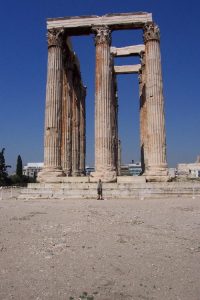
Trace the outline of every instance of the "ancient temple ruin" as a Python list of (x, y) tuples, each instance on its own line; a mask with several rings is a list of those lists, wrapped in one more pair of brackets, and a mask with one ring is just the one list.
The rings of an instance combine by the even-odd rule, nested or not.
[[(78, 60), (72, 49), (70, 42), (70, 36), (77, 35), (94, 35), (94, 42), (96, 50), (96, 68), (95, 115), (95, 170), (90, 177), (90, 182), (95, 182), (100, 178), (105, 182), (114, 182), (118, 180), (119, 170), (118, 112), (117, 83), (116, 78), (118, 74), (137, 73), (139, 78), (140, 112), (140, 131), (141, 159), (143, 173), (141, 177), (148, 181), (165, 181), (169, 180), (166, 156), (166, 145), (163, 88), (160, 49), (160, 34), (158, 26), (153, 22), (151, 13), (138, 13), (115, 14), (100, 16), (69, 17), (65, 18), (48, 19), (47, 24), (48, 36), (48, 69), (46, 93), (44, 148), (44, 169), (39, 173), (38, 180), (42, 182), (67, 182), (67, 178), (85, 176), (85, 155), (86, 151), (85, 142), (85, 106), (86, 88), (83, 84)], [(143, 30), (144, 45), (135, 45), (119, 48), (111, 46), (111, 35), (114, 30), (125, 30), (124, 29)], [(114, 58), (118, 56), (122, 57), (129, 56), (139, 56), (142, 64), (118, 66), (114, 65)]]

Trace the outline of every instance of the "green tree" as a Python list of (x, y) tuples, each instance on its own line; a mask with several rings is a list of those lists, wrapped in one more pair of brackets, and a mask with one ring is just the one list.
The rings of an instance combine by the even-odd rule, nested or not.
[(23, 167), (22, 160), (20, 155), (18, 155), (17, 159), (16, 170), (16, 174), (10, 176), (10, 180), (12, 185), (21, 186), (28, 186), (26, 185), (30, 182), (36, 182), (35, 178), (33, 178), (23, 175)]
[(0, 153), (0, 186), (4, 186), (8, 184), (9, 182), (8, 174), (7, 172), (7, 168), (11, 167), (7, 165), (6, 166), (4, 154), (5, 148), (3, 148)]
[(20, 155), (18, 155), (17, 160), (16, 171), (16, 175), (20, 178), (22, 178), (23, 174), (22, 160)]

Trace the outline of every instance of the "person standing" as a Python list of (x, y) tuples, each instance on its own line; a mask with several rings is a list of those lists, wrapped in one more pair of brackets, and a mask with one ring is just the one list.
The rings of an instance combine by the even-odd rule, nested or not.
[(101, 179), (99, 179), (97, 188), (97, 192), (98, 196), (97, 200), (103, 200), (102, 193), (102, 183)]

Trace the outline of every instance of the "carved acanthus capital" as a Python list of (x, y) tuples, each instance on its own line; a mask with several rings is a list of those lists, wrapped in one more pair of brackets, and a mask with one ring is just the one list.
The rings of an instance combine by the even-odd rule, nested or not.
[(92, 30), (95, 34), (95, 39), (94, 37), (95, 42), (95, 46), (99, 44), (101, 44), (105, 43), (111, 45), (111, 31), (108, 26), (104, 26), (106, 25), (103, 26), (93, 27)]
[(160, 41), (160, 32), (159, 28), (156, 24), (152, 22), (153, 23), (149, 23), (145, 24), (144, 28), (144, 32), (143, 36), (144, 40), (144, 43), (148, 42), (150, 40), (155, 40)]
[(63, 45), (63, 39), (64, 33), (64, 29), (58, 29), (52, 28), (54, 29), (49, 29), (47, 34), (48, 48), (53, 46), (62, 47)]

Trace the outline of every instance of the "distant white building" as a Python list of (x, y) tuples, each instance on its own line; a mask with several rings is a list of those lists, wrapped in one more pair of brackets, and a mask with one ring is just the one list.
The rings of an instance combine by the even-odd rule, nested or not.
[(43, 162), (38, 162), (40, 163), (27, 163), (27, 165), (23, 167), (23, 175), (30, 177), (37, 177), (38, 172), (43, 168), (44, 164)]
[(94, 167), (86, 166), (85, 168), (85, 172), (86, 176), (89, 176), (91, 172), (94, 172), (95, 171)]
[(173, 178), (174, 177), (177, 175), (177, 169), (175, 168), (168, 168), (169, 176)]
[(137, 163), (133, 163), (121, 165), (121, 172), (120, 170), (121, 176), (139, 176), (141, 174), (142, 170), (141, 166), (141, 162), (135, 162)]
[(185, 175), (191, 177), (200, 177), (200, 158), (198, 155), (197, 160), (195, 163), (182, 163), (177, 165), (177, 171), (178, 175)]
[[(134, 163), (124, 164), (120, 166), (120, 176), (139, 176), (141, 174), (142, 170), (141, 166), (141, 162), (138, 162)], [(86, 166), (85, 171), (86, 171), (86, 175), (90, 175), (90, 173), (95, 171), (95, 169), (94, 167)]]

